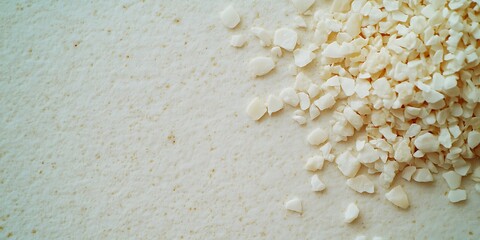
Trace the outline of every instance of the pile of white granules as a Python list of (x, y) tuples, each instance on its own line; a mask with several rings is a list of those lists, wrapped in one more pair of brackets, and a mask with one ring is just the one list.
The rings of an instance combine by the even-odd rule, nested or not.
[[(294, 86), (287, 86), (281, 92), (263, 97), (256, 97), (248, 104), (246, 112), (254, 121), (279, 111), (286, 105), (296, 108), (291, 119), (300, 125), (307, 124), (317, 118), (321, 118), (324, 111), (333, 111), (333, 119), (329, 125), (314, 129), (306, 138), (308, 143), (319, 147), (321, 154), (309, 158), (304, 166), (306, 170), (314, 172), (322, 169), (325, 160), (334, 163), (347, 179), (346, 184), (355, 191), (365, 194), (375, 194), (375, 185), (369, 178), (378, 176), (381, 187), (391, 190), (385, 194), (385, 198), (398, 207), (405, 209), (409, 207), (408, 195), (401, 186), (390, 186), (396, 176), (408, 181), (423, 182), (433, 181), (433, 174), (439, 173), (439, 168), (443, 169), (441, 175), (450, 188), (447, 197), (453, 203), (467, 200), (467, 195), (461, 184), (462, 178), (469, 177), (478, 183), (474, 186), (480, 193), (480, 167), (472, 168), (473, 162), (480, 159), (480, 25), (480, 0), (457, 0), (453, 1), (439, 0), (376, 0), (346, 0), (334, 1), (330, 9), (313, 9), (314, 0), (292, 0), (292, 4), (297, 10), (298, 14), (289, 26), (270, 31), (260, 27), (251, 27), (251, 33), (263, 47), (271, 49), (270, 54), (256, 57), (250, 60), (246, 67), (253, 77), (266, 75), (276, 67), (276, 62), (287, 52), (292, 52), (293, 58), (288, 70), (295, 77)], [(223, 24), (233, 30), (242, 19), (231, 5), (219, 14)], [(352, 202), (345, 211), (345, 222), (352, 222), (358, 217), (360, 210)], [(289, 211), (303, 212), (302, 203), (299, 198), (292, 198), (284, 204)], [(242, 48), (249, 38), (241, 34), (231, 36), (230, 44), (234, 47)], [(312, 191), (322, 191), (327, 187), (315, 173), (311, 179)], [(336, 144), (346, 141), (354, 141), (354, 147), (334, 155)], [(303, 69), (314, 61), (320, 78), (310, 78)], [(300, 28), (305, 32), (307, 40), (299, 42), (297, 32)], [(368, 175), (356, 175), (361, 168), (367, 168)]]

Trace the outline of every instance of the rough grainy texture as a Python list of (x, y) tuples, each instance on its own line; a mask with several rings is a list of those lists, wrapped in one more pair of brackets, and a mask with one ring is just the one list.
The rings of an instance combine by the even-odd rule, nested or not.
[[(296, 12), (289, 1), (233, 1), (242, 21), (235, 31), (225, 29), (219, 19), (219, 12), (231, 3), (207, 1), (33, 1), (0, 1), (0, 4), (0, 156), (0, 239), (153, 239), (247, 239), (256, 238), (279, 239), (352, 239), (357, 235), (383, 236), (387, 239), (478, 239), (480, 235), (477, 223), (480, 219), (479, 196), (469, 179), (463, 182), (469, 200), (453, 205), (447, 200), (448, 187), (439, 174), (433, 183), (411, 184), (398, 177), (393, 185), (400, 184), (411, 198), (409, 211), (398, 209), (384, 199), (385, 189), (379, 188), (375, 195), (361, 195), (349, 189), (342, 174), (329, 163), (318, 173), (327, 186), (327, 190), (316, 194), (311, 192), (309, 181), (312, 174), (303, 169), (304, 162), (319, 150), (307, 144), (304, 136), (327, 121), (323, 117), (307, 127), (300, 127), (287, 117), (274, 117), (252, 122), (244, 112), (245, 105), (255, 96), (267, 96), (294, 81), (286, 70), (294, 57), (288, 52), (268, 76), (253, 80), (245, 73), (248, 60), (259, 55), (268, 55), (270, 50), (260, 47), (257, 40), (250, 36), (247, 51), (229, 46), (230, 34), (249, 34), (249, 26), (256, 25), (271, 30), (292, 24)], [(350, 202), (356, 202), (363, 215), (349, 226), (343, 225), (343, 211)], [(283, 203), (294, 197), (301, 197), (304, 210), (302, 215), (285, 211)], [(275, 114), (292, 114), (289, 107)]]

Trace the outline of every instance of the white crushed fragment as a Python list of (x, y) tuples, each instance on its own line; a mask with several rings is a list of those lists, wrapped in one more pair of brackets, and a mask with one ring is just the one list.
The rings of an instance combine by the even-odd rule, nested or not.
[(421, 158), (425, 156), (425, 152), (424, 154), (421, 150), (418, 150), (414, 152), (413, 156), (416, 158)]
[(262, 101), (257, 97), (255, 97), (249, 104), (246, 111), (248, 116), (253, 120), (258, 120), (267, 112), (267, 108), (264, 102)]
[(350, 188), (360, 193), (366, 192), (367, 193), (374, 193), (374, 185), (372, 181), (366, 176), (364, 175), (358, 175), (358, 176), (348, 179), (346, 183)]
[(345, 54), (340, 51), (340, 45), (336, 42), (332, 42), (323, 50), (322, 55), (323, 56), (331, 58), (341, 58), (345, 56)]
[(266, 47), (270, 46), (272, 42), (272, 38), (269, 32), (264, 29), (265, 28), (257, 27), (253, 27), (250, 29), (254, 36), (258, 38), (260, 40), (260, 44), (261, 46)]
[(416, 171), (416, 167), (414, 166), (408, 166), (404, 168), (402, 172), (402, 178), (403, 178), (408, 181), (410, 181), (413, 175)]
[(477, 185), (476, 183), (474, 187), (477, 192), (480, 193), (480, 185), (478, 182)]
[(344, 175), (351, 178), (355, 176), (360, 168), (361, 165), (359, 161), (348, 151), (346, 151), (339, 155), (336, 159), (337, 166), (342, 173)]
[(344, 116), (347, 120), (356, 130), (360, 130), (364, 124), (362, 117), (351, 108), (352, 107), (346, 106), (343, 112)]
[(293, 88), (284, 88), (280, 93), (280, 98), (282, 99), (284, 103), (288, 104), (293, 107), (296, 107), (299, 103), (299, 98), (296, 92)]
[(240, 17), (234, 8), (231, 5), (226, 8), (220, 13), (221, 20), (224, 26), (232, 29), (236, 27), (239, 23), (240, 21)]
[(300, 125), (302, 125), (306, 124), (307, 120), (306, 120), (305, 116), (294, 115), (293, 117), (292, 115), (292, 119)]
[(365, 143), (363, 149), (359, 150), (358, 153), (357, 157), (359, 161), (360, 162), (366, 164), (370, 163), (374, 163), (376, 161), (380, 158), (379, 152), (369, 143)]
[(327, 141), (328, 137), (328, 133), (325, 129), (321, 128), (317, 128), (314, 130), (308, 135), (307, 140), (311, 145), (319, 145)]
[(461, 185), (462, 176), (457, 173), (454, 171), (449, 171), (442, 174), (443, 179), (444, 178), (448, 185), (450, 189), (456, 189), (460, 187)]
[(394, 133), (393, 132), (391, 127), (389, 126), (384, 126), (379, 128), (379, 132), (389, 141), (394, 141), (396, 139), (397, 135)]
[(425, 168), (420, 168), (416, 170), (412, 178), (417, 182), (431, 182), (433, 181), (433, 177), (429, 169)]
[(302, 92), (301, 92), (299, 93), (298, 94), (298, 95), (300, 103), (300, 109), (303, 110), (307, 110), (310, 106), (310, 98), (306, 93)]
[(324, 110), (332, 107), (336, 102), (334, 96), (330, 93), (328, 92), (315, 101), (314, 100), (314, 104), (318, 107), (319, 110)]
[(447, 196), (450, 202), (455, 203), (459, 202), (464, 201), (467, 199), (467, 194), (465, 190), (461, 189), (457, 189), (455, 190), (451, 190), (449, 191)]
[(297, 67), (304, 67), (310, 63), (314, 59), (316, 55), (311, 51), (306, 49), (298, 49), (294, 50), (294, 61)]
[(366, 143), (365, 140), (356, 139), (358, 140), (355, 143), (355, 147), (356, 151), (360, 151), (364, 149)]
[(355, 203), (350, 203), (347, 207), (347, 208), (344, 214), (344, 219), (345, 223), (350, 223), (354, 221), (359, 215), (359, 209)]
[(319, 94), (321, 90), (319, 86), (316, 84), (310, 84), (310, 85), (307, 90), (308, 95), (309, 93), (310, 98), (315, 98)]
[(306, 163), (304, 167), (306, 170), (311, 171), (315, 171), (320, 170), (323, 168), (324, 162), (324, 157), (322, 156), (318, 155), (316, 156), (315, 156), (308, 158)]
[(307, 25), (303, 17), (299, 16), (295, 16), (293, 22), (294, 20), (295, 27), (298, 28), (306, 28), (307, 26)]
[(297, 34), (294, 30), (287, 28), (280, 28), (275, 31), (274, 36), (274, 45), (278, 46), (288, 51), (293, 51), (297, 43), (297, 38), (298, 38)]
[(439, 151), (440, 144), (437, 137), (432, 134), (428, 132), (418, 136), (414, 141), (414, 143), (415, 147), (425, 153), (435, 152)]
[(300, 72), (296, 77), (295, 83), (294, 86), (295, 90), (299, 91), (306, 92), (312, 83), (312, 81), (307, 75), (302, 72)]
[(471, 179), (476, 182), (480, 182), (480, 166), (478, 167), (476, 167), (471, 176)]
[(272, 56), (277, 57), (282, 57), (283, 54), (281, 48), (277, 46), (275, 46), (271, 48), (271, 52)]
[(268, 57), (256, 57), (249, 61), (248, 67), (253, 76), (260, 76), (264, 75), (268, 73), (275, 68), (275, 63), (272, 58)]
[(459, 127), (458, 125), (451, 125), (453, 126), (449, 126), (448, 129), (451, 134), (452, 134), (453, 138), (458, 138), (462, 132)]
[(351, 78), (344, 77), (340, 77), (339, 79), (340, 81), (340, 85), (343, 91), (346, 96), (352, 96), (355, 92), (355, 81)]
[(312, 120), (318, 117), (319, 115), (320, 117), (320, 111), (314, 104), (311, 104), (310, 108), (309, 106), (309, 111), (310, 119)]
[(471, 131), (468, 133), (467, 142), (468, 146), (472, 149), (476, 147), (480, 144), (480, 132), (476, 131)]
[(292, 0), (292, 2), (294, 6), (297, 10), (300, 13), (304, 13), (312, 6), (315, 1), (316, 0)]
[(246, 37), (244, 35), (238, 34), (232, 36), (230, 42), (231, 46), (239, 48), (244, 46), (246, 42)]
[(310, 184), (311, 182), (311, 190), (315, 192), (318, 192), (323, 191), (326, 187), (324, 183), (320, 180), (317, 174), (313, 175), (311, 178)]
[(283, 110), (284, 105), (283, 101), (278, 97), (273, 95), (269, 95), (267, 99), (266, 106), (267, 104), (268, 114), (270, 115), (273, 113), (280, 111), (282, 108)]
[(459, 160), (461, 161), (457, 161), (453, 162), (454, 171), (456, 172), (462, 176), (466, 176), (470, 170), (471, 164), (470, 162), (466, 162), (463, 160)]
[(395, 205), (403, 209), (405, 209), (409, 207), (409, 202), (408, 197), (406, 193), (403, 188), (400, 185), (395, 187), (385, 194), (386, 199), (391, 202)]
[(401, 140), (396, 146), (394, 153), (394, 159), (398, 161), (399, 162), (410, 162), (413, 158), (413, 156), (410, 147), (409, 141), (405, 139)]
[(302, 201), (298, 198), (296, 197), (289, 200), (285, 203), (285, 207), (286, 209), (294, 212), (301, 213), (303, 212)]

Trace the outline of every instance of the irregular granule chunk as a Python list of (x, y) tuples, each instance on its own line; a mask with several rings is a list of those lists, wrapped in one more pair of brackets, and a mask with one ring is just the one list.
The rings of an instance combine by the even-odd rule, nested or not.
[(355, 203), (350, 203), (347, 208), (344, 214), (344, 220), (346, 223), (350, 223), (354, 221), (359, 215), (359, 209)]
[(347, 120), (356, 130), (360, 130), (364, 124), (362, 117), (354, 111), (351, 107), (348, 106), (344, 108), (343, 114)]
[(283, 101), (278, 97), (273, 95), (269, 95), (269, 96), (267, 99), (267, 103), (266, 103), (268, 111), (268, 114), (271, 115), (271, 114), (280, 111), (282, 108), (283, 110), (284, 105)]
[(353, 178), (348, 179), (347, 182), (347, 186), (348, 186), (352, 189), (360, 193), (366, 192), (369, 193), (374, 193), (374, 186), (373, 182), (366, 176), (364, 175), (360, 175)]
[(455, 203), (466, 200), (467, 198), (467, 194), (465, 190), (461, 189), (457, 189), (455, 190), (451, 190), (448, 192), (448, 196), (447, 196), (450, 202)]
[(295, 115), (291, 117), (293, 118), (292, 119), (300, 125), (302, 125), (306, 124), (307, 121), (305, 117), (303, 116)]
[(321, 128), (318, 128), (314, 130), (308, 135), (307, 140), (311, 145), (319, 145), (325, 142), (328, 138), (328, 132)]
[(424, 133), (416, 138), (414, 141), (414, 145), (420, 150), (425, 153), (436, 152), (438, 152), (440, 148), (440, 144), (437, 137), (430, 133)]
[(287, 201), (285, 204), (285, 208), (288, 210), (299, 213), (303, 213), (302, 200), (296, 197), (292, 199)]
[(299, 98), (297, 94), (293, 88), (285, 88), (280, 92), (280, 96), (284, 103), (291, 105), (292, 107), (296, 107), (299, 103)]
[(267, 112), (267, 108), (263, 102), (257, 97), (255, 97), (250, 103), (247, 107), (247, 109), (246, 111), (248, 116), (253, 120), (258, 120)]
[(307, 11), (313, 4), (316, 1), (314, 0), (292, 0), (292, 2), (294, 6), (297, 10), (299, 13), (303, 13)]
[(238, 48), (243, 47), (246, 41), (246, 38), (244, 36), (239, 34), (240, 35), (233, 35), (230, 41), (230, 43), (233, 47), (237, 47)]
[(326, 94), (322, 96), (313, 103), (321, 110), (324, 110), (329, 108), (333, 106), (336, 102), (334, 97), (332, 94), (328, 93), (326, 93)]
[(293, 30), (288, 28), (280, 28), (275, 31), (274, 38), (274, 44), (288, 51), (293, 51), (296, 45), (298, 36), (297, 37), (297, 33)]
[(468, 133), (467, 143), (470, 148), (472, 149), (479, 145), (480, 143), (480, 132), (476, 131), (472, 131)]
[(250, 29), (254, 36), (258, 38), (260, 41), (260, 45), (264, 47), (266, 47), (270, 46), (272, 41), (271, 38), (272, 38), (269, 32), (267, 32), (264, 28), (258, 27), (253, 27)]
[(360, 162), (348, 151), (346, 151), (338, 156), (336, 160), (337, 166), (342, 173), (344, 175), (348, 177), (354, 177), (357, 173), (361, 166)]
[(275, 63), (272, 58), (268, 57), (256, 57), (249, 61), (248, 67), (253, 76), (260, 76), (264, 75), (268, 73), (275, 68)]
[(233, 7), (234, 6), (228, 6), (227, 8), (223, 10), (220, 14), (221, 20), (225, 27), (232, 28), (232, 29), (236, 27), (240, 21), (240, 17), (236, 11)]
[(320, 110), (313, 104), (312, 103), (309, 109), (310, 119), (312, 120), (316, 118), (320, 115)]
[(308, 50), (302, 49), (296, 49), (294, 52), (294, 60), (295, 64), (299, 67), (304, 67), (310, 63), (314, 59), (316, 55), (312, 52)]
[(431, 182), (433, 181), (433, 177), (429, 170), (430, 169), (424, 168), (420, 168), (416, 170), (416, 171), (413, 175), (413, 179), (417, 182)]
[(408, 197), (406, 193), (401, 186), (396, 186), (396, 187), (392, 189), (387, 193), (385, 195), (386, 199), (391, 202), (395, 205), (401, 208), (405, 209), (409, 207), (409, 202)]
[(308, 95), (305, 93), (302, 92), (298, 93), (300, 104), (300, 109), (303, 110), (307, 110), (310, 106), (310, 99)]
[(312, 191), (317, 192), (323, 191), (326, 187), (324, 183), (319, 179), (318, 174), (317, 176), (316, 174), (311, 177), (311, 186)]
[(472, 174), (471, 179), (476, 182), (480, 182), (480, 166), (478, 167), (474, 170)]
[(450, 189), (456, 189), (460, 187), (461, 185), (462, 176), (457, 173), (454, 171), (449, 171), (442, 174), (443, 179), (444, 178), (448, 185)]
[(404, 139), (397, 144), (394, 155), (394, 159), (398, 161), (399, 162), (408, 162), (412, 160), (413, 158), (413, 156), (409, 145), (409, 141), (405, 139)]
[(402, 172), (402, 178), (403, 178), (408, 181), (410, 181), (412, 176), (416, 171), (416, 167), (414, 166), (408, 166), (404, 168)]

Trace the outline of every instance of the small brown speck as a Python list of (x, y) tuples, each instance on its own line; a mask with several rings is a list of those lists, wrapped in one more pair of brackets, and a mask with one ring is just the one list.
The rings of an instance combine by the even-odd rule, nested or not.
[(13, 234), (14, 233), (10, 232), (7, 234), (7, 238), (9, 238), (13, 236)]
[(469, 231), (469, 235), (473, 235), (473, 232)]
[(37, 230), (36, 229), (32, 229), (31, 233), (34, 234), (36, 234)]
[(180, 19), (179, 18), (175, 18), (174, 21), (174, 23), (178, 24), (179, 22), (180, 24)]
[(175, 134), (174, 136), (172, 132), (167, 138), (171, 143), (172, 141), (172, 144), (175, 144), (176, 143), (176, 139)]

